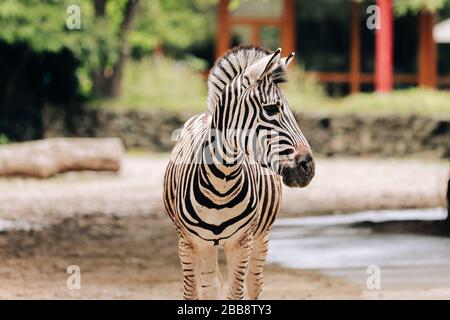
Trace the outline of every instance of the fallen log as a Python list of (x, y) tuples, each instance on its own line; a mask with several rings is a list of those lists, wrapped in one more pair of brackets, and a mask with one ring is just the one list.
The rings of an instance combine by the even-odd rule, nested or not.
[(9, 144), (0, 146), (0, 176), (26, 176), (40, 178), (47, 178), (62, 172), (86, 170), (103, 171), (119, 171), (124, 151), (124, 147), (120, 139), (116, 138), (51, 138), (47, 139), (20, 143)]

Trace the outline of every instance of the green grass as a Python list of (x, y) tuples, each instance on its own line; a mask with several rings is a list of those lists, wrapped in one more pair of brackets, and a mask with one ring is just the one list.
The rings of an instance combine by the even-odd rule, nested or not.
[(446, 91), (439, 91), (414, 88), (412, 89), (398, 90), (388, 94), (366, 93), (362, 93), (342, 98), (326, 98), (316, 103), (308, 101), (306, 103), (292, 104), (292, 109), (307, 112), (355, 113), (382, 114), (413, 114), (433, 116), (450, 116), (450, 92)]
[[(139, 62), (129, 62), (125, 69), (121, 97), (116, 99), (93, 100), (88, 105), (120, 109), (135, 109), (160, 108), (170, 110), (195, 112), (207, 110), (207, 98), (206, 78), (194, 71), (185, 63), (162, 58), (160, 59), (149, 59)], [(296, 111), (309, 112), (349, 113), (392, 114), (418, 114), (434, 116), (450, 116), (450, 91), (427, 90), (415, 88), (395, 91), (389, 94), (363, 93), (341, 98), (330, 98), (325, 95), (322, 87), (312, 78), (298, 67), (288, 71), (289, 82), (282, 84), (282, 88), (290, 102), (291, 108)]]
[(417, 88), (398, 90), (388, 94), (368, 93), (361, 93), (341, 98), (332, 98), (325, 95), (322, 88), (311, 76), (307, 76), (300, 68), (296, 68), (288, 72), (289, 83), (281, 85), (288, 99), (293, 110), (307, 112), (355, 113), (386, 114), (421, 114), (423, 115), (450, 116), (450, 91), (442, 91), (421, 89)]
[(189, 111), (206, 110), (207, 96), (207, 91), (206, 82), (202, 75), (192, 70), (186, 65), (182, 63), (176, 63), (164, 58), (159, 59), (149, 59), (139, 62), (130, 62), (126, 65), (122, 85), (122, 94), (120, 98), (112, 99), (99, 99), (91, 101), (89, 105), (94, 106), (124, 109), (155, 108), (160, 108), (174, 110), (187, 110)]

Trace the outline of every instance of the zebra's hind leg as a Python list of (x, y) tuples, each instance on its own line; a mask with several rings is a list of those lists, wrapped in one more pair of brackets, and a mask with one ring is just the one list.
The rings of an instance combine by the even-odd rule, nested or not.
[(225, 252), (227, 261), (228, 277), (229, 288), (227, 298), (231, 300), (240, 300), (244, 298), (244, 287), (245, 279), (250, 257), (252, 252), (253, 238), (251, 234), (246, 234), (241, 240), (231, 244), (225, 245)]
[(184, 293), (183, 298), (186, 300), (198, 300), (198, 284), (199, 264), (199, 260), (192, 244), (188, 241), (182, 237), (180, 237), (179, 242), (179, 254), (184, 280)]
[(218, 246), (209, 246), (201, 249), (201, 276), (202, 298), (209, 300), (218, 299), (222, 288), (222, 280), (219, 267), (218, 266)]
[(253, 249), (249, 264), (249, 268), (247, 276), (247, 291), (250, 299), (258, 299), (263, 287), (263, 272), (264, 266), (268, 251), (268, 233), (264, 234), (254, 240)]

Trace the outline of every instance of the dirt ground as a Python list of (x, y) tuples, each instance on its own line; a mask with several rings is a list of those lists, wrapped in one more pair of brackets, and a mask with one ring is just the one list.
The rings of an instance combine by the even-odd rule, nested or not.
[[(64, 174), (50, 179), (44, 180), (14, 178), (10, 179), (0, 178), (0, 219), (22, 220), (42, 224), (58, 221), (63, 218), (79, 215), (98, 214), (127, 216), (137, 214), (162, 217), (165, 213), (161, 199), (164, 170), (169, 159), (167, 154), (161, 155), (150, 155), (126, 156), (119, 174), (85, 172)], [(283, 188), (283, 202), (281, 211), (284, 216), (318, 215), (381, 209), (442, 207), (446, 205), (445, 195), (449, 168), (449, 161), (406, 159), (398, 160), (351, 158), (335, 159), (316, 159), (316, 174), (309, 186), (303, 189)]]
[[(182, 279), (178, 260), (176, 234), (164, 213), (161, 198), (163, 172), (169, 157), (165, 156), (127, 156), (121, 172), (117, 175), (104, 173), (69, 173), (48, 180), (22, 179), (0, 179), (0, 298), (7, 299), (176, 299), (181, 298)], [(318, 159), (316, 177), (308, 188), (301, 190), (284, 189), (283, 216), (345, 212), (367, 209), (444, 206), (445, 180), (448, 175), (448, 162), (411, 160)], [(289, 269), (276, 265), (267, 265), (262, 299), (315, 299), (378, 298), (364, 292), (349, 281), (312, 270)], [(66, 287), (67, 269), (72, 264), (81, 268), (81, 290), (70, 290)], [(23, 226), (16, 230), (4, 226), (19, 223)], [(383, 297), (400, 297), (394, 292)]]
[[(140, 216), (127, 217), (101, 216), (92, 215), (73, 219), (67, 219), (51, 227), (35, 231), (9, 231), (0, 233), (0, 299), (180, 299), (182, 295), (182, 278), (177, 254), (176, 235), (170, 223), (165, 219)], [(283, 268), (275, 265), (270, 265), (266, 268), (265, 287), (262, 299), (307, 299), (356, 298), (360, 296), (360, 291), (350, 283), (314, 272)], [(67, 279), (70, 275), (66, 273), (68, 265), (78, 265), (81, 271), (81, 290), (69, 290), (66, 286)]]

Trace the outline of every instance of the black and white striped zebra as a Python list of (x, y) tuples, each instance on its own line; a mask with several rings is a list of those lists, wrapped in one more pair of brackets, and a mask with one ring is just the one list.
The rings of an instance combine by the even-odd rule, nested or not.
[(167, 212), (176, 226), (179, 236), (179, 252), (184, 278), (184, 299), (217, 299), (223, 283), (218, 266), (218, 248), (223, 247), (226, 253), (229, 285), (228, 299), (243, 299), (245, 286), (250, 299), (257, 299), (262, 289), (263, 269), (268, 249), (268, 232), (280, 208), (281, 196), (281, 179), (288, 187), (305, 187), (314, 176), (314, 164), (308, 143), (301, 131), (278, 84), (285, 79), (286, 69), (295, 54), (281, 58), (281, 49), (271, 52), (257, 47), (247, 46), (232, 49), (216, 62), (208, 77), (208, 112), (194, 116), (185, 123), (179, 135), (166, 171), (164, 183), (164, 200)]

